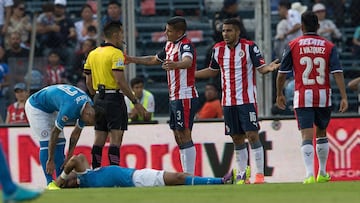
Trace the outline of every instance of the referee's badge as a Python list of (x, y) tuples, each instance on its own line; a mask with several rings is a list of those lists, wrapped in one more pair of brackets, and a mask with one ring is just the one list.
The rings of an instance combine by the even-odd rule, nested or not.
[(117, 63), (116, 64), (117, 67), (122, 66), (124, 66), (124, 60), (123, 59), (119, 59)]

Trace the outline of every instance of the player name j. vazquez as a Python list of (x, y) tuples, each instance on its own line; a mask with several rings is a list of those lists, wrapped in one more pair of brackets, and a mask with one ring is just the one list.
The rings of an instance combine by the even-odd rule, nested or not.
[[(325, 54), (325, 40), (318, 39), (312, 38), (308, 38), (306, 39), (300, 39), (298, 43), (299, 43), (300, 48), (299, 53), (302, 54)], [(311, 46), (312, 45), (314, 46)]]

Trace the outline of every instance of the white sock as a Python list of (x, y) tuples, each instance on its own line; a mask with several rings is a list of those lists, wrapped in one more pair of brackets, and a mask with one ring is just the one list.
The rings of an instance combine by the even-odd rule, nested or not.
[(185, 171), (184, 172), (185, 165), (184, 167), (185, 159), (185, 155), (184, 150), (181, 149), (179, 150), (180, 154), (180, 158), (181, 164), (183, 171), (184, 173)]
[(264, 174), (264, 151), (262, 146), (254, 149), (252, 149), (252, 152), (255, 158), (256, 169), (256, 173), (259, 174)]
[(184, 172), (194, 175), (195, 167), (196, 155), (196, 151), (195, 146), (194, 146), (180, 150), (183, 155), (183, 160), (180, 161), (182, 161), (183, 171)]
[(306, 171), (306, 177), (314, 176), (314, 162), (313, 164), (314, 156), (314, 150), (313, 145), (309, 144), (306, 144), (301, 146), (301, 150)]
[(235, 159), (238, 166), (238, 171), (237, 169), (238, 173), (237, 171), (238, 174), (244, 172), (245, 172), (247, 166), (248, 160), (248, 152), (247, 148), (246, 148), (239, 150), (235, 150)]
[(328, 158), (329, 148), (329, 144), (327, 143), (323, 143), (319, 144), (316, 144), (316, 150), (318, 158), (319, 164), (319, 173), (320, 175), (325, 176), (326, 174), (326, 163)]

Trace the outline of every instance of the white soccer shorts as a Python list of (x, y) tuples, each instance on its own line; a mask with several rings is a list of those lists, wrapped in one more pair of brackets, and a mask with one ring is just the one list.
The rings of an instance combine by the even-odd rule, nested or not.
[[(51, 113), (47, 113), (38, 109), (34, 107), (27, 101), (25, 105), (25, 109), (26, 113), (32, 133), (33, 138), (34, 138), (40, 141), (49, 141), (51, 133), (52, 128), (55, 126), (55, 121), (57, 116), (57, 112)], [(59, 138), (64, 138), (64, 134), (63, 131), (59, 134)]]
[(157, 170), (151, 169), (141, 169), (139, 170), (135, 170), (135, 171), (132, 178), (134, 183), (135, 187), (148, 187), (161, 186), (165, 186), (164, 179), (164, 171)]

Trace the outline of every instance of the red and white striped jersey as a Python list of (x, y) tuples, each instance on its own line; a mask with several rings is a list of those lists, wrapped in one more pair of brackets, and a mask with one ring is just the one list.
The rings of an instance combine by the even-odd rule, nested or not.
[(174, 61), (181, 61), (184, 57), (188, 56), (192, 58), (192, 66), (186, 69), (181, 69), (171, 70), (167, 71), (167, 77), (169, 93), (169, 100), (175, 100), (193, 98), (198, 98), (198, 93), (195, 86), (196, 57), (196, 52), (195, 48), (189, 39), (185, 35), (175, 42), (167, 42), (162, 52), (158, 53), (157, 57), (159, 61), (163, 61), (167, 59)]
[(265, 62), (260, 52), (260, 50), (254, 42), (246, 39), (240, 39), (237, 45), (233, 48), (228, 47), (225, 42), (220, 42), (214, 45), (210, 68), (215, 69), (220, 69), (221, 73), (222, 91), (222, 106), (233, 106), (251, 103), (256, 103), (256, 83), (255, 70), (264, 66)]
[(309, 107), (327, 107), (331, 106), (331, 96), (330, 73), (342, 72), (342, 70), (336, 48), (333, 43), (315, 34), (306, 34), (290, 42), (285, 50), (279, 72), (282, 73), (288, 73), (293, 71), (295, 81), (294, 104), (294, 108)]

